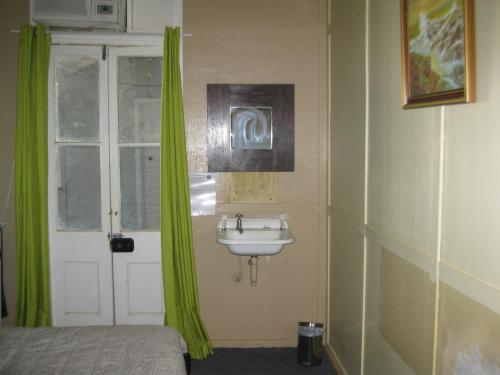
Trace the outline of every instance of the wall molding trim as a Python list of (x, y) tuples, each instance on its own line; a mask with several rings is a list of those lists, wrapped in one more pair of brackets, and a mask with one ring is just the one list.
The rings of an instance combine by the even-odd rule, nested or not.
[(498, 314), (500, 314), (500, 288), (483, 281), (476, 277), (460, 270), (453, 266), (442, 262), (439, 266), (439, 280), (478, 303), (488, 308)]
[(435, 281), (435, 272), (436, 264), (433, 258), (427, 253), (421, 250), (385, 234), (379, 232), (367, 225), (366, 224), (365, 229), (366, 238), (378, 242), (383, 247), (389, 251), (405, 260), (428, 274), (432, 281)]
[(499, 314), (500, 314), (500, 288), (499, 288), (444, 262), (439, 262), (439, 272), (436, 272), (436, 261), (425, 252), (403, 242), (381, 233), (368, 226), (365, 226), (366, 236), (369, 239), (378, 243), (382, 247), (429, 274), (431, 281), (436, 282), (436, 275), (439, 275), (439, 281), (443, 282), (480, 304)]
[(436, 261), (425, 252), (403, 242), (381, 233), (365, 225), (366, 237), (369, 239), (376, 242), (382, 247), (429, 274), (431, 281), (436, 282), (436, 275), (439, 275), (439, 281), (443, 282), (480, 304), (499, 314), (500, 314), (500, 288), (482, 280), (455, 267), (444, 262), (439, 262), (439, 272), (436, 272)]

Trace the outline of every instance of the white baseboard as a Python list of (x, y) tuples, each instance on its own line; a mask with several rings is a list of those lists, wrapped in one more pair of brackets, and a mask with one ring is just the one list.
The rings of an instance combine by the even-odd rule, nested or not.
[(275, 347), (297, 347), (297, 338), (290, 339), (286, 338), (278, 338), (274, 339), (266, 338), (258, 339), (254, 338), (250, 339), (247, 339), (211, 339), (212, 345), (215, 348), (257, 348), (266, 347), (270, 348)]
[(332, 365), (336, 371), (338, 375), (349, 375), (342, 364), (342, 363), (329, 343), (327, 343), (324, 347), (325, 352)]

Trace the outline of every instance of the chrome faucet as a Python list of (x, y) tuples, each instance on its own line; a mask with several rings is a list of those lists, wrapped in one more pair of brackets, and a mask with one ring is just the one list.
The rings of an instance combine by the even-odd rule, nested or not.
[(236, 214), (235, 216), (237, 219), (236, 230), (238, 230), (241, 235), (243, 232), (242, 220), (243, 214)]

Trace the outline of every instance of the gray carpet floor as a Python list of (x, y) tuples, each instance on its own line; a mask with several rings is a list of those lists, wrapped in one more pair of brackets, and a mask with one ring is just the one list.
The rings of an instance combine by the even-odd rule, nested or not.
[(203, 361), (199, 360), (193, 360), (191, 375), (297, 375), (301, 374), (320, 375), (335, 375), (336, 373), (323, 352), (322, 364), (314, 367), (303, 367), (297, 363), (297, 350), (294, 348), (269, 348), (247, 349), (232, 349), (220, 348), (214, 350), (214, 354)]

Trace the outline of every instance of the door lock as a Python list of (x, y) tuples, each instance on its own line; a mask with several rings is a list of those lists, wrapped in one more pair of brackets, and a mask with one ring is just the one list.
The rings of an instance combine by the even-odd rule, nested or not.
[(108, 238), (110, 241), (110, 247), (112, 252), (133, 252), (134, 250), (134, 240), (131, 238), (125, 238), (123, 234), (121, 233), (108, 233)]

